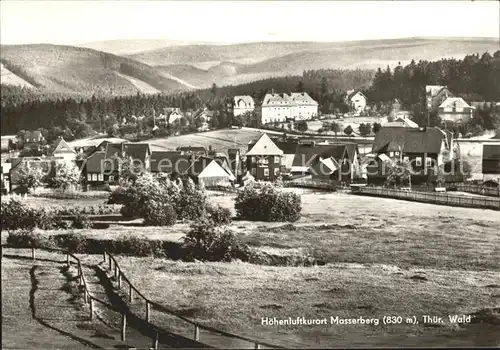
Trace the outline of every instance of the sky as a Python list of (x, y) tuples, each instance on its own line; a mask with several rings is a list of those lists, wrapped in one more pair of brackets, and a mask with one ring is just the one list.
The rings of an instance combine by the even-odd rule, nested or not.
[(500, 2), (487, 0), (471, 1), (317, 1), (109, 1), (100, 0), (83, 1), (1, 0), (0, 44), (46, 43), (71, 45), (99, 41), (121, 39), (157, 39), (225, 43), (265, 41), (342, 41), (415, 37), (500, 37)]

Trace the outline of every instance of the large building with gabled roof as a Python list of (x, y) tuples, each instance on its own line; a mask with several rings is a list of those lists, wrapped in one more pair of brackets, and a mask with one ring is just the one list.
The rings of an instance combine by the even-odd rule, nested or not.
[(284, 122), (290, 120), (306, 120), (318, 116), (318, 103), (314, 100), (305, 92), (301, 92), (299, 93), (292, 93), (289, 95), (285, 93), (280, 94), (272, 93), (266, 94), (261, 106), (262, 120), (262, 124), (278, 122)]
[(249, 141), (249, 149), (246, 155), (246, 159), (247, 169), (256, 180), (273, 181), (277, 179), (280, 176), (284, 169), (283, 164), (283, 151), (270, 139), (268, 135), (264, 133), (256, 142)]

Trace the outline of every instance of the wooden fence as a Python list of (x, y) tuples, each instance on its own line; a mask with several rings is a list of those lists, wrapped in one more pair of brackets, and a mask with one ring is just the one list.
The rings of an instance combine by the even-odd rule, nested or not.
[[(192, 325), (193, 327), (193, 339), (196, 341), (200, 341), (200, 330), (204, 330), (221, 336), (245, 341), (253, 344), (255, 349), (258, 349), (262, 346), (273, 348), (283, 348), (281, 347), (246, 337), (225, 332), (208, 326), (202, 325), (168, 309), (167, 307), (150, 300), (139, 291), (130, 281), (121, 270), (117, 261), (109, 252), (104, 251), (103, 256), (104, 262), (108, 261), (109, 270), (113, 272), (115, 278), (118, 282), (118, 288), (121, 289), (128, 285), (128, 297), (129, 302), (138, 297), (144, 300), (146, 306), (145, 313), (145, 321), (150, 323), (151, 317), (151, 305), (156, 310), (176, 317)], [(152, 348), (158, 349), (158, 336), (161, 331), (157, 331), (153, 344)]]
[[(225, 332), (208, 326), (202, 325), (186, 318), (168, 309), (160, 304), (154, 302), (145, 297), (130, 281), (123, 273), (114, 257), (105, 250), (103, 254), (104, 263), (108, 262), (110, 271), (114, 272), (114, 276), (117, 281), (120, 291), (127, 283), (128, 287), (129, 302), (132, 302), (134, 296), (144, 299), (146, 306), (146, 311), (145, 320), (153, 335), (151, 348), (158, 349), (160, 336), (164, 331), (158, 327), (150, 324), (151, 316), (151, 305), (158, 311), (177, 317), (193, 326), (193, 339), (196, 343), (200, 341), (200, 330), (204, 330), (224, 337), (242, 340), (253, 344), (255, 349), (259, 349), (262, 345), (269, 348), (284, 348), (246, 337)], [(90, 319), (94, 319), (95, 309), (94, 301), (121, 315), (121, 341), (126, 341), (127, 316), (133, 315), (124, 311), (92, 295), (89, 289), (82, 269), (80, 260), (74, 255), (63, 249), (43, 247), (31, 247), (32, 261), (36, 261), (36, 249), (56, 252), (60, 252), (66, 255), (66, 264), (69, 268), (73, 262), (72, 259), (76, 262), (78, 274), (79, 285), (83, 290), (83, 296), (85, 304), (89, 306), (89, 315)], [(2, 255), (3, 253), (3, 248), (9, 248), (9, 245), (2, 245)]]
[(337, 186), (328, 181), (312, 180), (292, 180), (284, 183), (285, 188), (286, 187), (294, 187), (303, 188), (318, 189), (330, 191), (335, 191), (337, 190)]
[(456, 189), (457, 191), (473, 193), (488, 196), (500, 197), (500, 187), (496, 188), (491, 187), (487, 187), (479, 185), (470, 184), (462, 183), (458, 183), (460, 184), (456, 184)]
[(500, 210), (500, 199), (483, 197), (469, 196), (462, 196), (428, 192), (406, 191), (395, 189), (391, 189), (376, 187), (352, 187), (352, 194), (384, 197), (437, 204), (466, 207)]

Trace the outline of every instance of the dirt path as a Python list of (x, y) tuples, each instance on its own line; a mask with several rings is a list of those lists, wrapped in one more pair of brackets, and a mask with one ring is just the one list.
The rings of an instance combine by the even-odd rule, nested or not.
[(18, 249), (4, 249), (2, 260), (2, 344), (3, 348), (35, 349), (127, 348), (126, 344), (120, 341), (117, 333), (97, 320), (90, 320), (88, 307), (84, 306), (78, 291), (75, 267), (67, 268), (61, 255), (37, 251), (37, 261), (33, 263), (28, 250)]

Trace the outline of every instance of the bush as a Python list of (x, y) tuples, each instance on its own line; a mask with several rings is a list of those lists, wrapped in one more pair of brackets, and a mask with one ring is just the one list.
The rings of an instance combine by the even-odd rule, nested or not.
[(88, 229), (93, 227), (93, 223), (87, 215), (83, 214), (78, 214), (73, 218), (72, 223), (73, 228), (80, 229)]
[(176, 206), (175, 206), (179, 219), (194, 220), (198, 219), (204, 215), (204, 211), (207, 205), (207, 199), (206, 195), (204, 191), (196, 188), (192, 180), (188, 178), (184, 183), (180, 191), (176, 201)]
[(219, 205), (214, 206), (210, 204), (206, 204), (206, 213), (208, 218), (216, 225), (222, 225), (229, 224), (231, 221), (231, 211), (227, 208), (225, 208)]
[(163, 256), (164, 254), (161, 241), (151, 240), (146, 239), (133, 236), (121, 236), (118, 240), (114, 242), (114, 248), (110, 249), (117, 254), (122, 254), (132, 256), (140, 256), (144, 257), (149, 256)]
[(247, 262), (251, 254), (250, 249), (238, 239), (238, 237), (231, 230), (215, 227), (212, 221), (207, 219), (203, 219), (196, 222), (191, 226), (191, 230), (187, 233), (184, 239), (184, 246), (188, 251), (188, 258), (209, 261), (231, 261), (234, 259), (240, 259)]
[(7, 244), (12, 247), (21, 248), (32, 248), (51, 247), (55, 247), (53, 240), (49, 237), (44, 236), (39, 233), (35, 233), (30, 229), (21, 229), (23, 230), (9, 232), (7, 239)]
[(51, 229), (56, 227), (56, 221), (55, 214), (52, 210), (48, 210), (44, 208), (36, 209), (29, 206), (17, 200), (12, 199), (7, 202), (1, 202), (1, 225), (2, 229), (12, 230), (23, 229), (29, 229), (31, 230), (37, 227), (41, 229)]
[(79, 233), (71, 232), (70, 234), (58, 236), (57, 239), (58, 246), (69, 251), (71, 253), (88, 253), (87, 249), (88, 247), (88, 240), (84, 236)]
[(244, 188), (238, 195), (235, 201), (235, 208), (237, 213), (237, 217), (244, 220), (273, 222), (284, 221), (294, 222), (300, 219), (301, 213), (301, 199), (298, 194), (290, 192), (289, 193), (283, 192), (268, 184), (263, 185), (253, 184)]
[(150, 226), (171, 226), (175, 224), (177, 220), (177, 216), (176, 212), (170, 204), (151, 200), (144, 203), (144, 224)]

